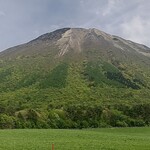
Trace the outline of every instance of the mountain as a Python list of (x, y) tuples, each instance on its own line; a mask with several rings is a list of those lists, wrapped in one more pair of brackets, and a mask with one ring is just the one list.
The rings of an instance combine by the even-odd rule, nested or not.
[(31, 128), (73, 128), (92, 127), (115, 126), (140, 126), (149, 125), (150, 121), (149, 109), (150, 105), (150, 47), (127, 40), (117, 36), (111, 35), (96, 29), (70, 28), (63, 28), (50, 33), (45, 34), (27, 43), (14, 47), (8, 49), (0, 53), (0, 110), (0, 128), (22, 128), (26, 127)]

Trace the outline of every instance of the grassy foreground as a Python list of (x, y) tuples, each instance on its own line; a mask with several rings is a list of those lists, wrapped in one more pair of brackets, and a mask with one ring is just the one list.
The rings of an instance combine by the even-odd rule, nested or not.
[(54, 143), (55, 145), (55, 150), (149, 150), (150, 148), (150, 128), (110, 128), (108, 129), (99, 129), (77, 130), (64, 130), (42, 129), (36, 129), (30, 130), (26, 129), (22, 130), (21, 129), (17, 130), (0, 130), (0, 150), (51, 150), (51, 144)]

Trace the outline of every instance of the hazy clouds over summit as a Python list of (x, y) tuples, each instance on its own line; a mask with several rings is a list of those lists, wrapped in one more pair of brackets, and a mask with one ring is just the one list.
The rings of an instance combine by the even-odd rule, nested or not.
[(66, 27), (73, 27), (96, 28), (102, 30), (111, 34), (119, 35), (119, 36), (150, 46), (150, 32), (149, 28), (150, 24), (150, 15), (149, 11), (150, 5), (150, 0), (129, 0), (131, 1), (123, 0), (0, 0), (0, 34), (1, 38), (0, 45), (0, 50), (2, 50), (15, 45), (26, 42), (44, 33), (49, 32), (56, 29)]

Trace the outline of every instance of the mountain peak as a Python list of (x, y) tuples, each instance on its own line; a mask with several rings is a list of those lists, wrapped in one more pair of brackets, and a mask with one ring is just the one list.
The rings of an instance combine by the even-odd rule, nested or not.
[(77, 52), (81, 52), (83, 50), (83, 46), (87, 41), (91, 42), (95, 42), (94, 43), (99, 41), (99, 40), (103, 38), (105, 40), (110, 41), (112, 40), (112, 36), (104, 32), (94, 28), (90, 29), (78, 28), (70, 28), (69, 30), (65, 31), (62, 35), (62, 36), (57, 42), (57, 44), (60, 50), (59, 55), (59, 56), (63, 56), (66, 53), (71, 49), (75, 50)]
[[(149, 125), (149, 117), (141, 116), (140, 108), (142, 110), (142, 114), (149, 114), (150, 98), (150, 48), (124, 39), (120, 37), (111, 35), (97, 29), (69, 28), (63, 28), (43, 35), (28, 43), (8, 49), (0, 53), (0, 90), (1, 94), (0, 103), (0, 113), (6, 117), (10, 114), (13, 116), (8, 116), (8, 119), (15, 120), (11, 124), (10, 128), (19, 127), (51, 127), (49, 128), (57, 127), (73, 128), (82, 127), (100, 127), (104, 125), (125, 126)], [(110, 115), (117, 116), (119, 115), (123, 116), (120, 121), (118, 119), (111, 121)], [(92, 113), (95, 114), (92, 121), (91, 119)], [(76, 117), (80, 114), (76, 112), (82, 113), (80, 117)], [(145, 108), (147, 112), (143, 111)], [(51, 118), (53, 122), (50, 122)]]
[[(139, 57), (150, 57), (150, 48), (149, 48), (145, 46), (122, 38), (117, 36), (111, 35), (100, 30), (93, 28), (88, 29), (82, 28), (62, 28), (49, 33), (44, 34), (26, 44), (25, 44), (11, 48), (3, 52), (1, 52), (1, 56), (5, 55), (11, 57), (18, 57), (18, 55), (24, 55), (26, 58), (26, 55), (33, 55), (51, 53), (55, 53), (55, 58), (61, 57), (66, 55), (67, 54), (71, 55), (72, 56), (77, 54), (84, 53), (83, 55), (88, 55), (85, 57), (89, 56), (89, 53), (94, 53), (94, 50), (97, 58), (98, 54), (100, 58), (101, 57), (109, 59), (113, 59), (117, 56), (119, 60), (126, 59), (127, 56), (133, 57), (136, 55)], [(55, 52), (51, 52), (54, 50), (55, 48)]]

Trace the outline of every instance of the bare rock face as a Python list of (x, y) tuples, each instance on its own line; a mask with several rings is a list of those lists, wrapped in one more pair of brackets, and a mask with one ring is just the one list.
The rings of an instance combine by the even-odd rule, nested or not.
[(150, 48), (146, 47), (146, 46), (129, 41), (116, 36), (111, 35), (97, 29), (91, 29), (75, 28), (71, 28), (67, 30), (66, 30), (56, 42), (56, 44), (59, 48), (60, 50), (58, 54), (59, 57), (65, 55), (69, 50), (73, 50), (77, 53), (79, 53), (85, 49), (84, 45), (88, 45), (92, 47), (93, 47), (96, 45), (98, 45), (102, 50), (102, 48), (106, 50), (107, 49), (113, 49), (115, 48), (121, 51), (127, 52), (127, 51), (139, 53), (145, 56), (150, 57)]
[(62, 35), (62, 36), (57, 42), (58, 48), (59, 46), (60, 51), (58, 55), (61, 56), (62, 56), (70, 50), (68, 49), (73, 49), (77, 51), (77, 52), (81, 52), (82, 48), (82, 44), (84, 40), (85, 35), (87, 34), (87, 30), (83, 29), (71, 29), (67, 31)]
[(109, 41), (109, 43), (112, 39), (112, 36), (96, 29), (87, 29), (77, 28), (73, 28), (66, 31), (66, 32), (62, 34), (62, 36), (57, 42), (58, 48), (59, 46), (60, 51), (58, 55), (61, 56), (62, 56), (66, 53), (71, 49), (75, 50), (77, 52), (81, 52), (83, 49), (83, 44), (87, 42), (89, 39), (89, 41), (94, 43), (95, 42), (93, 41), (98, 42), (101, 40), (100, 36), (104, 38), (102, 39)]

